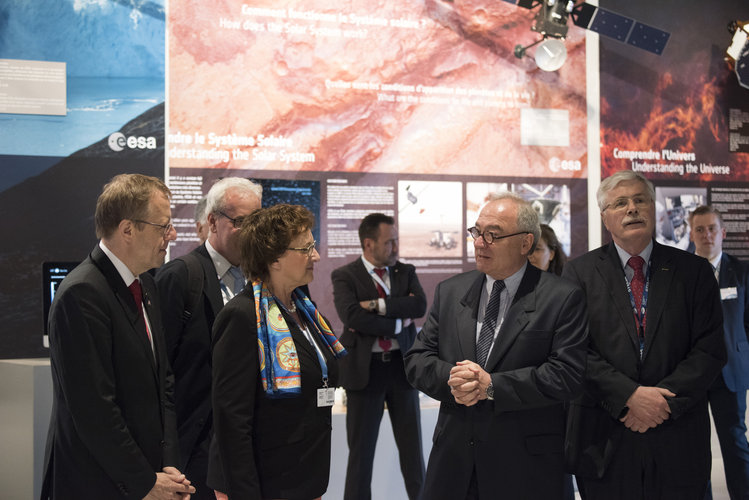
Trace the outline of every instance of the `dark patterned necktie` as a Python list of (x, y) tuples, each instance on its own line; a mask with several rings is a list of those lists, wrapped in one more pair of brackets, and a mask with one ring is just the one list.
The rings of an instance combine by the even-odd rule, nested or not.
[(502, 280), (496, 280), (493, 285), (489, 300), (486, 309), (479, 337), (476, 346), (476, 357), (477, 363), (483, 367), (485, 365), (494, 337), (499, 312), (501, 291), (506, 287)]

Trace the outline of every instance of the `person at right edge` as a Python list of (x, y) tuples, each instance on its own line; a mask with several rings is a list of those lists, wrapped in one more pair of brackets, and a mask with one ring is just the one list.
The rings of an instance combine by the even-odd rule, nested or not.
[[(721, 213), (711, 206), (699, 206), (689, 215), (690, 237), (695, 245), (695, 253), (709, 261), (719, 284), (724, 321), (724, 335), (728, 356), (727, 363), (708, 391), (708, 399), (721, 449), (728, 492), (732, 500), (749, 498), (749, 443), (746, 436), (745, 414), (747, 406), (746, 393), (749, 388), (749, 344), (747, 340), (749, 331), (749, 296), (746, 291), (749, 280), (749, 269), (736, 258), (722, 251), (722, 245), (726, 232)], [(705, 499), (712, 500), (712, 492), (709, 487)]]
[(564, 267), (563, 276), (583, 287), (588, 302), (590, 339), (584, 394), (570, 404), (566, 448), (568, 465), (575, 474), (582, 498), (588, 500), (703, 500), (707, 488), (711, 466), (710, 433), (707, 392), (726, 360), (719, 292), (711, 267), (706, 260), (681, 250), (654, 242), (655, 196), (653, 184), (640, 174), (632, 171), (620, 171), (603, 180), (596, 194), (602, 220), (614, 240), (571, 261)]

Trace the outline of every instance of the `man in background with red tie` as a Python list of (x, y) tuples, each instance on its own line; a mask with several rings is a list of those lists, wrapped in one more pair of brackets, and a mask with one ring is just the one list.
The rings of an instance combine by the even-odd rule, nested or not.
[(726, 360), (718, 285), (706, 259), (654, 242), (655, 194), (653, 183), (634, 171), (620, 171), (602, 181), (596, 195), (603, 223), (614, 241), (574, 259), (565, 266), (563, 276), (580, 285), (587, 297), (590, 339), (584, 395), (570, 405), (568, 424), (568, 459), (583, 498), (587, 500), (703, 499), (710, 475), (711, 461), (707, 391)]
[(160, 179), (136, 174), (117, 175), (106, 185), (96, 204), (95, 223), (99, 243), (87, 258), (64, 279), (57, 292), (49, 315), (50, 351), (54, 398), (45, 457), (45, 478), (42, 491), (42, 499), (170, 499), (187, 497), (196, 490), (176, 467), (179, 461), (173, 394), (173, 379), (168, 361), (154, 281), (147, 271), (163, 264), (169, 242), (177, 238), (171, 222), (170, 192)]
[(358, 227), (363, 256), (332, 272), (335, 307), (344, 327), (340, 340), (350, 354), (339, 361), (341, 384), (347, 395), (347, 413), (346, 420), (349, 451), (344, 500), (370, 500), (372, 471), (378, 432), (386, 403), (399, 453), (401, 469), (409, 499), (417, 500), (423, 483), (424, 475), (418, 392), (406, 380), (402, 358), (414, 342), (416, 330), (413, 320), (424, 315), (426, 308), (426, 298), (413, 266), (398, 261), (398, 238), (393, 217), (378, 212), (366, 216)]
[(527, 259), (540, 235), (538, 215), (529, 202), (511, 193), (501, 193), (482, 207), (474, 226), (467, 230), (475, 247), (476, 270), (459, 274), (440, 283), (424, 326), (406, 357), (407, 378), (416, 387), (441, 402), (427, 469), (423, 495), (424, 500), (475, 500), (498, 499), (559, 500), (564, 499), (564, 440), (565, 424), (564, 403), (579, 394), (584, 376), (587, 342), (586, 313), (582, 290), (559, 277), (532, 266)]
[[(749, 498), (749, 443), (746, 436), (747, 429), (745, 422), (749, 384), (749, 295), (746, 290), (749, 285), (749, 268), (735, 257), (722, 251), (722, 245), (726, 232), (721, 213), (713, 207), (702, 205), (689, 214), (690, 238), (694, 242), (696, 254), (708, 260), (712, 266), (719, 285), (724, 322), (724, 336), (728, 357), (727, 363), (708, 391), (708, 399), (721, 449), (728, 492), (732, 500)], [(705, 498), (712, 499), (712, 492)]]

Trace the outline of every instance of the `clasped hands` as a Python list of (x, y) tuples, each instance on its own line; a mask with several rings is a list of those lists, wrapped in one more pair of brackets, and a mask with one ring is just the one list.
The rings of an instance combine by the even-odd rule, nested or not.
[(620, 420), (630, 431), (642, 433), (659, 425), (669, 418), (671, 412), (667, 398), (677, 396), (666, 388), (639, 386), (626, 402), (626, 405), (629, 409), (626, 415)]
[(474, 405), (481, 400), (486, 399), (486, 389), (491, 382), (491, 377), (481, 366), (471, 361), (466, 360), (458, 362), (451, 370), (449, 378), (447, 382), (456, 403), (468, 406)]
[(162, 472), (155, 473), (157, 477), (156, 482), (144, 500), (159, 500), (164, 499), (185, 500), (189, 500), (191, 494), (196, 491), (187, 478), (177, 469), (173, 467), (164, 467)]

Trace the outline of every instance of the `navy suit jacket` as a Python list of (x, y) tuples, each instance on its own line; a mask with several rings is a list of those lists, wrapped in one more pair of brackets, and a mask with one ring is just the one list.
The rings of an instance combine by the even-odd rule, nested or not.
[(618, 447), (624, 432), (631, 432), (618, 420), (623, 414), (627, 400), (639, 385), (663, 387), (677, 395), (669, 400), (671, 414), (667, 421), (641, 435), (652, 443), (648, 448), (661, 476), (668, 481), (686, 485), (707, 483), (710, 467), (710, 429), (706, 393), (726, 361), (718, 286), (709, 263), (704, 259), (683, 251), (654, 242), (649, 271), (650, 278), (644, 351), (640, 361), (638, 335), (622, 266), (614, 244), (610, 243), (570, 261), (564, 268), (563, 276), (583, 287), (588, 304), (590, 340), (584, 396), (570, 405), (568, 435), (568, 464), (578, 476), (602, 477)]
[(155, 484), (156, 473), (166, 466), (178, 466), (178, 450), (173, 398), (173, 380), (167, 359), (157, 295), (152, 277), (147, 272), (140, 276), (155, 352), (151, 347), (146, 334), (144, 322), (129, 290), (106, 254), (97, 246), (88, 257), (63, 280), (52, 304), (49, 319), (50, 351), (54, 398), (45, 458), (45, 480), (41, 498), (69, 499), (100, 498), (143, 498)]
[(377, 287), (360, 258), (333, 271), (331, 275), (334, 291), (334, 301), (337, 312), (343, 324), (343, 331), (339, 340), (347, 348), (348, 355), (340, 359), (341, 385), (348, 390), (360, 390), (365, 388), (369, 381), (369, 371), (373, 345), (377, 337), (392, 337), (398, 340), (400, 350), (404, 355), (413, 343), (416, 336), (416, 328), (413, 323), (404, 329), (396, 336), (395, 331), (396, 319), (421, 318), (426, 313), (426, 296), (420, 284), (413, 265), (398, 262), (390, 268), (390, 295), (385, 299), (386, 315), (381, 315), (366, 311), (360, 306), (359, 301), (378, 299)]
[[(721, 301), (723, 311), (724, 329), (728, 360), (722, 371), (723, 378), (728, 389), (734, 392), (749, 390), (749, 295), (747, 295), (747, 286), (749, 282), (749, 268), (734, 257), (723, 252), (721, 260), (719, 274), (719, 285), (722, 294), (727, 295)], [(735, 296), (731, 293), (735, 289)]]
[(499, 487), (506, 498), (532, 498), (559, 499), (563, 494), (564, 403), (579, 394), (583, 383), (587, 345), (586, 310), (582, 291), (572, 284), (528, 264), (519, 288), (507, 313), (485, 367), (491, 376), (494, 389), (494, 401), (484, 400), (471, 407), (457, 404), (447, 384), (450, 370), (459, 361), (476, 359), (476, 331), (478, 308), (485, 275), (477, 271), (460, 274), (439, 284), (426, 323), (406, 357), (405, 363), (408, 380), (415, 387), (441, 402), (423, 496), (430, 499), (448, 499), (465, 498), (474, 469), (481, 498), (495, 498)]
[(189, 305), (189, 278), (186, 264), (180, 259), (172, 260), (157, 271), (156, 280), (161, 301), (168, 357), (175, 376), (176, 411), (179, 435), (182, 467), (186, 464), (201, 436), (206, 436), (205, 427), (212, 423), (211, 398), (211, 333), (214, 321), (223, 304), (219, 280), (212, 261), (204, 244), (190, 252), (198, 259), (203, 275), (202, 280), (203, 284), (200, 299), (192, 308), (188, 318), (185, 312)]

